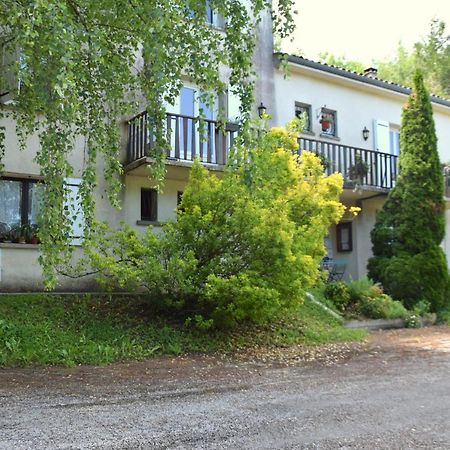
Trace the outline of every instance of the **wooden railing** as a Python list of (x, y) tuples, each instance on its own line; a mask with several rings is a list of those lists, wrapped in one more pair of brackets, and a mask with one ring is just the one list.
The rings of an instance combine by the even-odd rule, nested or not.
[[(398, 172), (398, 157), (390, 154), (334, 143), (306, 138), (299, 138), (299, 153), (305, 150), (310, 151), (320, 156), (326, 168), (327, 175), (337, 171), (342, 173), (346, 182), (352, 182), (362, 185), (385, 189), (390, 189), (394, 187)], [(361, 177), (355, 177), (355, 166), (359, 164), (361, 167), (361, 161), (367, 169), (366, 175)]]
[[(229, 148), (233, 145), (233, 142), (237, 135), (237, 126), (227, 125), (224, 131), (220, 129), (216, 121), (204, 119), (202, 126), (196, 118), (172, 113), (166, 113), (165, 132), (168, 145), (166, 157), (170, 159), (192, 161), (197, 157), (204, 163), (223, 165), (227, 162)], [(155, 147), (155, 140), (154, 131), (149, 123), (147, 112), (143, 112), (131, 119), (128, 123), (128, 136), (127, 159), (128, 163), (147, 157), (152, 157), (152, 151)]]

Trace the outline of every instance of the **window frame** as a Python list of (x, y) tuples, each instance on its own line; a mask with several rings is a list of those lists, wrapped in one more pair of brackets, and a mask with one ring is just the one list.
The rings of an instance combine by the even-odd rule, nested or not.
[[(306, 103), (295, 101), (295, 116), (298, 117), (302, 112), (306, 112), (308, 121), (307, 123), (308, 127), (303, 130), (302, 129), (302, 133), (313, 134), (312, 123), (312, 105)], [(297, 108), (302, 109), (305, 111), (298, 111), (298, 109)]]
[(29, 202), (30, 198), (29, 195), (29, 191), (30, 185), (35, 184), (42, 183), (42, 180), (31, 178), (14, 177), (6, 176), (0, 177), (0, 181), (10, 181), (17, 182), (21, 184), (20, 189), (20, 199), (19, 203), (20, 217), (20, 226), (29, 225), (30, 223), (28, 216), (30, 212), (29, 209)]
[(320, 135), (323, 137), (333, 138), (337, 139), (338, 137), (338, 121), (337, 110), (335, 110), (328, 108), (322, 107), (320, 110), (320, 119), (321, 119), (323, 115), (332, 115), (333, 119), (333, 120), (331, 124), (330, 130), (333, 130), (333, 133), (328, 132), (323, 130), (321, 126), (321, 131)]
[[(140, 220), (143, 222), (158, 222), (158, 195), (157, 190), (153, 188), (149, 188), (141, 187), (140, 192), (141, 199), (140, 216)], [(150, 210), (148, 215), (144, 215), (144, 211), (145, 207), (144, 200), (145, 202), (144, 195), (150, 192), (150, 199), (149, 197), (150, 206)]]
[[(341, 253), (352, 252), (353, 250), (352, 224), (352, 222), (341, 222), (336, 225), (336, 242), (337, 252)], [(344, 231), (348, 231), (348, 247), (344, 247), (343, 244), (344, 243), (343, 236)]]

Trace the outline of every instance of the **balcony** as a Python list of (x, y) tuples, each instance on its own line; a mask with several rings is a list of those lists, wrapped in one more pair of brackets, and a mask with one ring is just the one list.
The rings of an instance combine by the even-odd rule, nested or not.
[[(327, 175), (337, 171), (343, 174), (345, 182), (344, 187), (354, 187), (357, 182), (361, 187), (376, 190), (387, 191), (394, 187), (398, 172), (398, 157), (390, 154), (344, 145), (311, 139), (303, 137), (299, 139), (299, 153), (304, 150), (310, 151), (316, 154), (322, 159), (325, 164)], [(358, 161), (362, 162), (367, 169), (366, 175), (357, 180), (352, 179), (352, 169)]]
[[(344, 176), (346, 188), (354, 187), (355, 183), (370, 190), (387, 191), (394, 187), (398, 171), (398, 156), (365, 149), (302, 137), (299, 141), (299, 154), (304, 150), (310, 151), (321, 157), (325, 164), (327, 174), (340, 171)], [(168, 145), (166, 156), (168, 164), (185, 163), (190, 163), (197, 157), (204, 163), (220, 169), (227, 163), (229, 149), (233, 144), (238, 132), (238, 126), (229, 123), (223, 131), (216, 121), (205, 119), (202, 127), (194, 117), (171, 113), (166, 113), (165, 129)], [(143, 112), (131, 119), (128, 124), (127, 166), (133, 168), (151, 162), (152, 152), (155, 146), (154, 134), (149, 125), (147, 113)], [(367, 173), (358, 180), (351, 179), (352, 169), (359, 160), (367, 167)]]
[[(238, 127), (229, 123), (224, 130), (219, 127), (219, 123), (212, 120), (204, 119), (202, 128), (197, 118), (167, 112), (166, 117), (165, 129), (168, 146), (166, 153), (167, 162), (176, 161), (192, 162), (197, 156), (202, 163), (223, 166), (227, 163), (228, 151), (237, 135)], [(145, 161), (152, 156), (152, 151), (155, 146), (154, 133), (149, 125), (147, 112), (143, 112), (131, 119), (128, 123), (127, 165), (139, 161)]]

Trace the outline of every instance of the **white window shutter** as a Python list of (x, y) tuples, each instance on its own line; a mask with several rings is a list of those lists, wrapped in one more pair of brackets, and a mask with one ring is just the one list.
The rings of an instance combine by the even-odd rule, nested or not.
[(67, 197), (64, 205), (68, 207), (70, 218), (72, 223), (71, 238), (71, 245), (81, 245), (84, 235), (84, 218), (79, 190), (82, 180), (78, 178), (66, 178), (65, 182), (67, 190)]
[(374, 147), (377, 151), (385, 153), (390, 153), (390, 143), (389, 126), (389, 122), (380, 120), (374, 120)]
[(19, 94), (21, 84), (14, 69), (17, 61), (20, 56), (18, 52), (6, 47), (6, 45), (1, 45), (0, 50), (0, 70), (2, 73), (2, 77), (0, 81), (0, 102), (4, 104), (10, 104), (14, 102), (14, 98)]
[(241, 104), (239, 97), (237, 94), (233, 93), (231, 89), (229, 89), (228, 92), (228, 118), (230, 122), (239, 122), (240, 116), (241, 114), (239, 109)]

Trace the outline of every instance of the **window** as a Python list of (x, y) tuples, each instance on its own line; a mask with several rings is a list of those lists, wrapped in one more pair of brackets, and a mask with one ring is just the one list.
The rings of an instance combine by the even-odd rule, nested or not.
[[(220, 28), (224, 28), (224, 19), (218, 13), (214, 11), (211, 5), (210, 1), (206, 0), (204, 4), (203, 15), (204, 13), (205, 22), (216, 27)], [(187, 16), (190, 18), (194, 18), (196, 14), (201, 14), (203, 10), (195, 8), (197, 9), (195, 10), (191, 8), (188, 8)], [(200, 9), (200, 4), (199, 7)]]
[(321, 111), (320, 123), (322, 128), (321, 134), (325, 136), (331, 136), (336, 137), (338, 136), (337, 131), (337, 112), (326, 108), (322, 108)]
[(151, 189), (141, 188), (141, 221), (150, 221), (154, 222), (157, 221), (157, 192), (155, 189)]
[(308, 132), (312, 132), (311, 110), (311, 105), (303, 103), (297, 102), (295, 102), (295, 116), (301, 119), (303, 115), (304, 119), (305, 117), (305, 127), (303, 131)]
[(375, 149), (380, 152), (398, 156), (400, 152), (400, 131), (399, 126), (390, 123), (386, 121), (380, 120), (375, 120), (374, 125), (375, 132), (374, 139)]
[(337, 252), (352, 252), (352, 222), (344, 222), (336, 225), (337, 245)]
[(399, 156), (400, 150), (400, 133), (399, 129), (392, 127), (391, 127), (389, 131), (390, 150), (390, 154), (397, 156)]
[(0, 179), (0, 223), (6, 224), (10, 227), (16, 225), (36, 224), (40, 207), (40, 199), (42, 198), (43, 186), (34, 180), (21, 180), (5, 178)]

